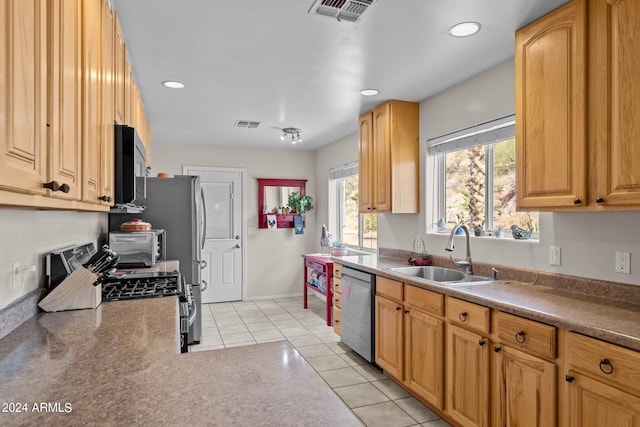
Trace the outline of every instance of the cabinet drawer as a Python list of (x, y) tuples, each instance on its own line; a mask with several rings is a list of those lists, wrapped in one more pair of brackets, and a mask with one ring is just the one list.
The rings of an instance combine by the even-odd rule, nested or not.
[(341, 308), (341, 293), (336, 293), (333, 293), (333, 303), (334, 307), (338, 307)]
[(342, 268), (343, 266), (340, 264), (334, 263), (333, 271), (334, 273), (334, 278), (341, 278)]
[(334, 274), (334, 282), (333, 280), (334, 288), (334, 293), (340, 293), (342, 292), (341, 287), (341, 280), (340, 278), (336, 278)]
[(403, 283), (398, 281), (386, 278), (381, 276), (377, 276), (376, 281), (376, 293), (402, 302), (403, 300)]
[(405, 286), (405, 303), (417, 308), (439, 315), (444, 315), (444, 295), (409, 285)]
[(575, 333), (569, 333), (567, 341), (567, 355), (568, 367), (584, 373), (635, 394), (640, 396), (640, 353), (632, 350)]
[(306, 259), (305, 262), (307, 267), (312, 269), (321, 273), (326, 272), (326, 264), (321, 263), (310, 259)]
[(494, 317), (495, 322), (494, 326), (497, 336), (502, 343), (509, 345), (513, 347), (518, 347), (526, 351), (536, 353), (544, 357), (556, 358), (557, 338), (557, 332), (555, 327), (502, 312), (497, 312)]
[(341, 309), (337, 307), (334, 306), (333, 311), (333, 320), (334, 332), (339, 335), (341, 334)]
[(490, 329), (490, 309), (487, 307), (450, 297), (447, 297), (446, 304), (446, 318), (450, 321), (488, 334)]

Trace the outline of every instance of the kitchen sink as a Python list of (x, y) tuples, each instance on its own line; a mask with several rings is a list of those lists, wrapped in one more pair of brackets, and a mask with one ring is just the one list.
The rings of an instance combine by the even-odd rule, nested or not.
[(401, 267), (389, 268), (390, 271), (401, 274), (447, 286), (462, 285), (466, 286), (493, 283), (497, 281), (488, 277), (466, 274), (460, 271), (442, 267), (428, 266), (413, 266), (411, 267)]

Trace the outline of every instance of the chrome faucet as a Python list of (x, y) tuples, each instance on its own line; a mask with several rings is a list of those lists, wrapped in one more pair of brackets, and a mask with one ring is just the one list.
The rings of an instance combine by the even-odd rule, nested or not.
[(451, 253), (450, 258), (453, 264), (458, 267), (464, 267), (464, 274), (473, 274), (472, 260), (470, 253), (470, 242), (469, 236), (470, 236), (468, 228), (464, 225), (459, 223), (460, 224), (456, 224), (451, 232), (447, 246), (445, 248), (446, 251), (451, 252), (453, 251), (454, 247), (453, 241), (455, 236), (458, 229), (462, 229), (466, 235), (466, 258), (463, 260), (456, 260)]

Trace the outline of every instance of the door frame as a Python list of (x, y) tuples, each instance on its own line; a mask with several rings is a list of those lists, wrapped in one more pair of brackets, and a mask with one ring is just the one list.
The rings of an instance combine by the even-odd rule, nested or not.
[(241, 268), (242, 272), (242, 292), (241, 301), (246, 301), (247, 289), (246, 290), (247, 283), (247, 264), (246, 259), (247, 253), (246, 249), (247, 243), (247, 224), (245, 212), (246, 212), (247, 196), (247, 182), (246, 178), (248, 173), (246, 168), (234, 168), (210, 166), (196, 166), (182, 165), (182, 173), (186, 175), (188, 174), (188, 170), (194, 171), (213, 172), (220, 172), (239, 173), (241, 176), (242, 185), (241, 216), (240, 234), (241, 238), (242, 264)]

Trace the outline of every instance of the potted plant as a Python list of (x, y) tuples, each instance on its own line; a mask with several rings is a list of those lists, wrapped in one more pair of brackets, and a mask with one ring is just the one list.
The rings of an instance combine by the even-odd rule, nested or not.
[(505, 231), (503, 226), (501, 225), (497, 225), (495, 231), (495, 237), (498, 238), (503, 238), (505, 234)]
[(347, 255), (348, 249), (344, 243), (340, 241), (334, 241), (331, 243), (332, 251), (332, 255), (335, 256), (343, 256)]
[(475, 236), (483, 236), (484, 232), (483, 228), (481, 226), (477, 226), (474, 228), (474, 232)]
[(313, 209), (314, 208), (313, 201), (312, 197), (306, 195), (301, 197), (298, 192), (291, 192), (288, 197), (288, 207), (290, 208), (290, 212), (293, 214), (297, 213), (302, 214)]

